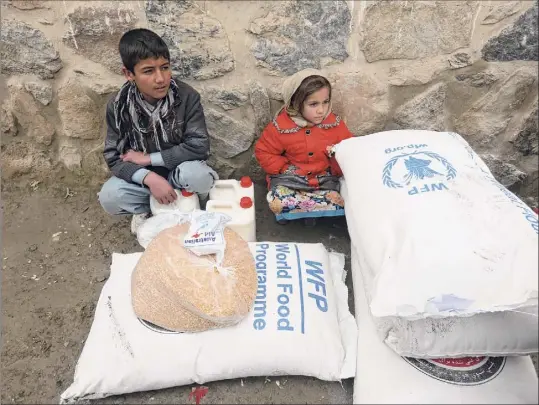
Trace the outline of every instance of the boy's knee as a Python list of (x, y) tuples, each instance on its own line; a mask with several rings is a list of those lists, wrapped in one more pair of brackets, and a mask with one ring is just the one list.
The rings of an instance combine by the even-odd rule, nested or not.
[(130, 183), (116, 177), (112, 177), (104, 184), (101, 190), (98, 194), (98, 198), (101, 205), (106, 212), (111, 215), (136, 214), (147, 212), (151, 209), (149, 203), (150, 191), (141, 186)]
[(188, 161), (181, 164), (169, 175), (169, 180), (174, 187), (178, 189), (184, 189), (190, 192), (201, 194), (207, 194), (213, 186), (215, 181), (219, 178), (215, 171), (203, 161)]
[(105, 182), (98, 194), (98, 198), (101, 205), (106, 212), (111, 215), (118, 215), (122, 213), (122, 209), (120, 207), (121, 196), (122, 192), (118, 185), (114, 182), (110, 181)]

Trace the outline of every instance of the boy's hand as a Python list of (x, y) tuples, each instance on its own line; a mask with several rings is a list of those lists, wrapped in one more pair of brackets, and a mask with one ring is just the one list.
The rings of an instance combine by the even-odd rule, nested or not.
[(150, 189), (151, 194), (155, 197), (158, 202), (166, 205), (173, 202), (177, 199), (177, 195), (173, 187), (169, 184), (167, 180), (154, 172), (149, 172), (145, 177), (143, 182), (147, 185)]
[(131, 150), (130, 150), (125, 154), (120, 155), (120, 159), (121, 158), (123, 162), (130, 162), (143, 166), (147, 166), (151, 165), (151, 160), (149, 155), (145, 155), (144, 153)]

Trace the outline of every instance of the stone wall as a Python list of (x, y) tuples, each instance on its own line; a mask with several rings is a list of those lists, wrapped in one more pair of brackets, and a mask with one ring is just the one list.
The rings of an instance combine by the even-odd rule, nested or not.
[(59, 169), (71, 171), (76, 179), (90, 179), (96, 183), (108, 175), (102, 156), (104, 129), (104, 110), (107, 99), (123, 82), (117, 45), (122, 32), (135, 27), (147, 27), (159, 33), (170, 46), (174, 72), (201, 93), (212, 142), (212, 163), (224, 178), (248, 173), (259, 179), (261, 174), (252, 156), (253, 143), (281, 104), (280, 85), (285, 77), (307, 67), (324, 68), (334, 86), (334, 106), (356, 136), (387, 129), (408, 128), (456, 131), (466, 137), (484, 158), (501, 182), (524, 197), (537, 196), (538, 181), (537, 2), (529, 1), (211, 1), (63, 1), (2, 1), (2, 44), (0, 49), (2, 100), (2, 176), (6, 181), (22, 178), (42, 179)]

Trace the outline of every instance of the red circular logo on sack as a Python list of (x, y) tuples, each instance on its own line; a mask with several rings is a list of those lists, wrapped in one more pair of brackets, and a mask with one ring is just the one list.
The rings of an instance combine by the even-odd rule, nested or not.
[(407, 357), (403, 357), (404, 360), (420, 371), (427, 375), (440, 381), (452, 384), (469, 386), (482, 384), (487, 382), (498, 376), (504, 367), (506, 361), (506, 357), (476, 357), (454, 358), (432, 359), (419, 359)]

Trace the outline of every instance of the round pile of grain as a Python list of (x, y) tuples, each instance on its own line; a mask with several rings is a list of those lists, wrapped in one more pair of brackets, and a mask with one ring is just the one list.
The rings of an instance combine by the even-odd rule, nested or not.
[(183, 241), (190, 224), (181, 224), (160, 232), (150, 243), (137, 264), (132, 277), (132, 301), (135, 314), (142, 319), (169, 330), (185, 332), (194, 332), (232, 325), (241, 321), (251, 310), (256, 295), (257, 281), (254, 259), (246, 242), (235, 232), (225, 227), (224, 232), (226, 247), (224, 258), (220, 266), (216, 266), (214, 255), (196, 256), (183, 246)]

